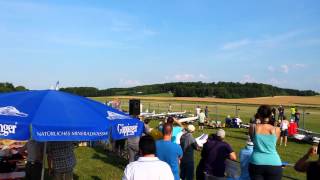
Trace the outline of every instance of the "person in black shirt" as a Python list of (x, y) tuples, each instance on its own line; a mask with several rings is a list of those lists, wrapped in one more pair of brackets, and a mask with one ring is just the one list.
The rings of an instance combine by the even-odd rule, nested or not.
[[(311, 148), (309, 150), (301, 159), (297, 161), (294, 167), (296, 171), (301, 172), (306, 172), (307, 174), (307, 180), (315, 180), (319, 178), (320, 174), (320, 146), (318, 143), (318, 147), (316, 146), (314, 146)], [(318, 154), (319, 156), (318, 160), (316, 161), (307, 161), (309, 158), (310, 156)]]

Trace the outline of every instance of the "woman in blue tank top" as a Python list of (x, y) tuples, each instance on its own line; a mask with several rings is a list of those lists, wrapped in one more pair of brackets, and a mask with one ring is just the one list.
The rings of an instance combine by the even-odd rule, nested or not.
[(280, 135), (280, 129), (276, 127), (269, 121), (271, 117), (272, 112), (270, 106), (266, 105), (263, 105), (258, 108), (257, 114), (261, 122), (261, 124), (252, 125), (249, 130), (250, 136), (253, 137), (254, 147), (252, 155), (250, 161), (249, 168), (250, 178), (253, 180), (265, 180), (263, 179), (270, 180), (280, 180), (282, 177), (282, 163), (278, 153), (277, 154), (276, 146), (277, 140)]

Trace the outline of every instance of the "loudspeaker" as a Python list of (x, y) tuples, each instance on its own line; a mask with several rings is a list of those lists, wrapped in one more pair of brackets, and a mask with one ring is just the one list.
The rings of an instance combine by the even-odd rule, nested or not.
[(129, 115), (136, 116), (140, 115), (140, 100), (138, 99), (132, 99), (130, 100), (129, 101)]

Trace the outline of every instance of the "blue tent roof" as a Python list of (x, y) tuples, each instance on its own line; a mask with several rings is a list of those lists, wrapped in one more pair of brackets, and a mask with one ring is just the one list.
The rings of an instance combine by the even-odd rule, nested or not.
[[(87, 98), (53, 90), (41, 90), (39, 91), (26, 91), (0, 94), (0, 138), (22, 140), (26, 140), (30, 138), (40, 141), (70, 141), (93, 140), (98, 140), (107, 139), (111, 128), (117, 128), (112, 131), (115, 139), (120, 139), (132, 136), (140, 136), (143, 130), (143, 123), (137, 119), (135, 119), (124, 113), (100, 103)], [(135, 131), (127, 132), (130, 128)]]

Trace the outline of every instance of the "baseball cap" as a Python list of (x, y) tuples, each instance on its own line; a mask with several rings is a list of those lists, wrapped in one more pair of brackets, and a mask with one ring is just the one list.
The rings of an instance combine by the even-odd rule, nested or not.
[(225, 131), (223, 129), (219, 129), (216, 133), (217, 136), (221, 138), (225, 138)]
[(191, 124), (187, 126), (187, 131), (190, 132), (194, 132), (195, 130), (195, 126)]

